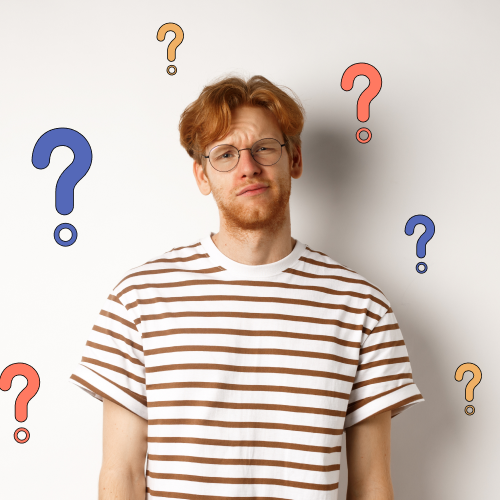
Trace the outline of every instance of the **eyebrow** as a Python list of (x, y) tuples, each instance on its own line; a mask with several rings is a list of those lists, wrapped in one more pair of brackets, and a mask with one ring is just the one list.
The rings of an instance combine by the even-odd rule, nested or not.
[[(261, 137), (261, 138), (256, 140), (252, 145), (252, 146), (256, 143), (263, 139), (266, 139), (271, 138), (277, 140), (280, 144), (282, 143), (281, 140), (276, 138), (277, 137), (266, 136), (265, 137)], [(215, 147), (222, 145), (230, 145), (235, 147), (237, 147), (232, 144), (228, 142), (223, 142), (216, 144), (210, 148), (207, 147), (208, 151), (209, 151)], [(247, 149), (245, 148), (236, 148), (239, 149)], [(285, 139), (282, 140), (285, 142)]]

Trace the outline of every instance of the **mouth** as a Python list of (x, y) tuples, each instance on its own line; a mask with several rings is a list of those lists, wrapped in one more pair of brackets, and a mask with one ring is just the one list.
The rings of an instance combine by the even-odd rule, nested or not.
[(239, 195), (241, 196), (255, 196), (259, 194), (264, 192), (269, 186), (265, 186), (265, 187), (257, 189), (250, 189), (242, 194)]

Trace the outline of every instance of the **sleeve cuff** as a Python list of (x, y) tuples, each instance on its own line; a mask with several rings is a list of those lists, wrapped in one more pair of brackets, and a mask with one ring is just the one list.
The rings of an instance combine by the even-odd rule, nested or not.
[(79, 363), (69, 380), (89, 394), (101, 401), (105, 398), (136, 414), (146, 420), (148, 420), (147, 402), (145, 397), (137, 394), (126, 388), (122, 387), (94, 371)]
[(386, 395), (379, 397), (364, 404), (362, 400), (355, 403), (355, 409), (347, 414), (344, 423), (344, 429), (356, 424), (370, 417), (388, 410), (397, 410), (392, 417), (396, 416), (405, 410), (414, 405), (425, 400), (420, 393), (416, 384), (412, 383)]

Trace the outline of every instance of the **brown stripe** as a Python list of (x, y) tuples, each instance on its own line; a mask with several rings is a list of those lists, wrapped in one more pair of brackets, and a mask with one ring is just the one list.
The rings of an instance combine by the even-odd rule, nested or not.
[(144, 367), (144, 365), (141, 361), (118, 349), (107, 346), (93, 342), (89, 340), (86, 343), (86, 345), (92, 348), (100, 350), (106, 352), (115, 354), (124, 358), (134, 364)]
[(298, 432), (305, 432), (332, 435), (340, 435), (343, 433), (343, 429), (336, 429), (329, 427), (325, 428), (308, 426), (283, 424), (279, 423), (261, 422), (218, 421), (216, 420), (196, 419), (181, 418), (179, 419), (152, 419), (148, 420), (148, 425), (197, 425), (230, 428), (249, 428), (276, 429)]
[(340, 269), (355, 273), (356, 274), (355, 272), (339, 264), (328, 264), (323, 262), (308, 258), (304, 257), (300, 257), (298, 260), (314, 265), (332, 269)]
[(399, 386), (373, 396), (364, 398), (348, 405), (347, 414), (349, 414), (355, 411), (369, 403), (401, 389), (405, 387), (410, 385), (414, 385), (413, 382), (409, 382), (409, 383)]
[(312, 250), (311, 248), (306, 245), (306, 249), (310, 251), (310, 252), (317, 253), (326, 257), (331, 258), (326, 254), (316, 250)]
[[(120, 297), (119, 297), (115, 295), (111, 294), (107, 297), (109, 298), (112, 297), (112, 299), (115, 303), (116, 302), (123, 307), (124, 307), (124, 304), (121, 302)], [(127, 325), (130, 325), (133, 330), (135, 326), (135, 325), (127, 321)], [(122, 320), (125, 321), (127, 320)], [(117, 317), (119, 317), (118, 315)]]
[(146, 385), (147, 390), (171, 389), (182, 388), (198, 388), (241, 391), (258, 391), (313, 395), (331, 398), (349, 400), (350, 394), (340, 392), (316, 389), (305, 388), (284, 386), (260, 385), (229, 384), (217, 382), (202, 382), (198, 381), (194, 382), (175, 382), (151, 384)]
[(118, 304), (123, 306), (122, 302), (120, 301), (118, 297), (112, 294), (108, 295), (108, 300), (115, 302)]
[(109, 312), (105, 310), (101, 310), (99, 314), (103, 316), (107, 317), (116, 321), (133, 330), (138, 331), (135, 324), (128, 321), (113, 313)]
[(398, 323), (392, 323), (394, 324), (390, 324), (382, 326), (375, 327), (371, 333), (372, 334), (374, 334), (380, 332), (391, 330), (395, 330), (399, 329), (399, 327)]
[(178, 328), (173, 329), (145, 332), (142, 338), (152, 338), (177, 334), (221, 334), (247, 336), (257, 337), (261, 336), (266, 337), (278, 337), (311, 340), (329, 342), (348, 347), (359, 348), (361, 344), (360, 342), (354, 342), (336, 338), (330, 335), (318, 335), (289, 332), (266, 330), (249, 330), (229, 329), (207, 328)]
[(185, 246), (174, 248), (168, 252), (166, 253), (169, 253), (173, 251), (176, 251), (188, 248), (194, 248), (201, 245), (201, 242), (197, 242), (197, 243), (187, 246)]
[(372, 332), (368, 330), (366, 332), (367, 335), (371, 335), (375, 333), (383, 332), (392, 330), (396, 330), (400, 329), (398, 323), (392, 323), (394, 324), (390, 324), (374, 328)]
[(379, 321), (382, 316), (373, 313), (367, 308), (362, 309), (350, 307), (343, 304), (333, 304), (297, 299), (291, 299), (279, 297), (258, 297), (230, 295), (204, 295), (202, 296), (163, 297), (144, 299), (139, 299), (127, 304), (126, 308), (131, 309), (140, 304), (171, 303), (192, 301), (190, 302), (219, 301), (238, 301), (264, 303), (278, 303), (307, 306), (312, 307), (336, 310), (341, 310), (352, 313), (359, 314), (363, 314)]
[(211, 285), (248, 286), (260, 287), (277, 288), (308, 291), (314, 291), (336, 296), (345, 296), (371, 300), (388, 310), (390, 306), (374, 295), (350, 291), (333, 290), (329, 288), (317, 286), (308, 286), (285, 283), (279, 283), (263, 281), (255, 281), (245, 280), (229, 281), (210, 279), (202, 280), (188, 280), (179, 282), (167, 283), (157, 283), (133, 284), (126, 287), (116, 295), (120, 298), (131, 290), (152, 289), (156, 288), (160, 289), (181, 287), (186, 286)]
[(153, 436), (147, 438), (147, 442), (152, 443), (180, 443), (199, 444), (209, 446), (244, 447), (260, 447), (295, 450), (316, 453), (328, 454), (340, 451), (340, 446), (329, 447), (327, 446), (314, 446), (290, 442), (251, 440), (232, 440), (212, 439), (184, 436), (179, 437), (177, 436), (161, 436), (157, 437)]
[(348, 283), (352, 283), (365, 285), (370, 287), (378, 291), (383, 295), (384, 295), (382, 291), (378, 288), (372, 284), (365, 280), (362, 280), (334, 275), (319, 275), (296, 270), (291, 268), (282, 271), (284, 272), (302, 277), (316, 279), (331, 279)]
[(215, 273), (220, 272), (226, 270), (220, 266), (218, 267), (213, 267), (211, 268), (194, 270), (177, 268), (166, 269), (150, 270), (139, 271), (134, 273), (129, 274), (122, 279), (115, 287), (115, 289), (124, 281), (130, 278), (137, 276), (142, 276), (160, 274), (164, 274), (176, 272), (190, 273), (205, 274)]
[(174, 370), (185, 369), (190, 370), (194, 369), (201, 370), (222, 370), (246, 373), (273, 373), (297, 375), (319, 377), (346, 381), (347, 382), (354, 382), (355, 377), (345, 375), (328, 371), (323, 371), (300, 369), (277, 367), (266, 367), (240, 366), (219, 364), (199, 363), (185, 363), (183, 364), (172, 364), (148, 367), (145, 368), (146, 373), (151, 373)]
[[(146, 486), (146, 493), (153, 497), (170, 498), (178, 500), (242, 500), (241, 496), (237, 497), (233, 497), (213, 495), (203, 495), (179, 492), (161, 491), (154, 490)], [(248, 497), (252, 500), (286, 500), (273, 497)], [(336, 488), (338, 488), (338, 483), (336, 483)], [(149, 474), (149, 470), (147, 470), (147, 474)]]
[(302, 316), (296, 316), (280, 314), (248, 313), (241, 312), (223, 311), (208, 312), (208, 311), (184, 311), (182, 312), (167, 312), (159, 314), (142, 315), (135, 321), (137, 326), (145, 321), (158, 320), (168, 318), (190, 318), (194, 317), (209, 318), (236, 318), (257, 319), (290, 321), (306, 323), (332, 325), (351, 330), (358, 331), (365, 333), (371, 332), (362, 325), (357, 325), (340, 321), (335, 319), (327, 319)]
[(241, 409), (279, 411), (286, 412), (316, 414), (326, 415), (336, 417), (345, 417), (346, 413), (345, 411), (325, 409), (326, 408), (314, 408), (297, 406), (285, 405), (242, 403), (237, 403), (214, 401), (182, 400), (173, 401), (164, 401), (148, 402), (148, 408), (155, 407), (181, 407), (179, 406), (221, 408), (243, 410)]
[[(148, 468), (146, 475), (156, 479), (180, 480), (185, 481), (193, 481), (205, 483), (238, 484), (263, 484), (284, 486), (294, 488), (298, 488), (310, 490), (327, 491), (337, 490), (339, 483), (326, 484), (308, 483), (270, 478), (257, 478), (251, 477), (239, 478), (229, 477), (198, 476), (182, 474), (160, 473), (150, 472)], [(190, 498), (204, 498), (214, 500), (219, 498), (212, 496), (209, 497), (197, 495), (194, 497), (189, 495)], [(281, 499), (266, 497), (258, 497), (258, 500), (284, 500)], [(171, 498), (187, 498), (175, 492)], [(231, 500), (230, 496), (220, 497), (225, 500)], [(157, 492), (159, 496), (163, 496), (161, 492)], [(244, 497), (247, 498), (257, 498), (255, 497)], [(241, 500), (242, 497), (237, 497)]]
[(125, 369), (111, 365), (113, 364), (103, 362), (94, 358), (82, 357), (82, 363), (86, 362), (87, 363), (105, 368), (125, 376), (140, 383), (145, 384), (145, 379), (125, 370)]
[(359, 371), (371, 368), (378, 366), (382, 366), (392, 364), (403, 363), (408, 362), (409, 364), (409, 358), (407, 355), (406, 357), (392, 358), (375, 361), (359, 365), (357, 370)]
[(205, 258), (209, 258), (209, 255), (205, 253), (206, 254), (194, 254), (190, 256), (186, 257), (180, 257), (168, 259), (166, 258), (160, 258), (148, 263), (154, 264), (159, 263), (168, 263), (183, 262), (187, 262)]
[[(170, 462), (170, 461), (208, 464), (227, 465), (263, 466), (283, 467), (321, 472), (330, 472), (340, 469), (340, 464), (322, 465), (306, 464), (286, 461), (270, 460), (244, 459), (229, 459), (209, 457), (196, 457), (181, 455), (148, 455), (148, 459), (155, 461)], [(151, 419), (147, 422), (151, 425)], [(340, 448), (338, 446), (330, 449)], [(341, 429), (339, 433), (343, 433)]]
[(105, 398), (133, 413), (131, 410), (118, 401), (114, 399), (108, 395), (104, 393), (83, 379), (76, 375), (72, 374), (69, 379), (72, 379), (84, 386), (92, 392), (93, 392), (99, 395), (103, 398)]
[(350, 365), (358, 365), (358, 359), (352, 359), (325, 352), (318, 352), (286, 349), (266, 348), (243, 348), (227, 346), (207, 345), (189, 345), (185, 346), (172, 346), (145, 350), (144, 355), (153, 355), (178, 352), (221, 352), (251, 355), (271, 355), (294, 356), (302, 358), (324, 359)]
[(97, 325), (95, 325), (91, 328), (96, 331), (110, 336), (114, 338), (122, 341), (128, 345), (142, 352), (143, 352), (143, 346), (127, 338), (120, 334), (108, 329), (105, 329)]
[[(386, 342), (371, 346), (362, 348), (359, 352), (360, 355), (363, 355), (373, 351), (386, 348), (400, 346), (404, 346), (405, 344), (404, 340), (398, 340), (400, 341), (396, 341)], [(372, 334), (374, 333), (373, 331)]]
[[(164, 253), (165, 254), (167, 254), (173, 251), (180, 250), (186, 248), (193, 248), (202, 244), (199, 241), (198, 243), (188, 246), (171, 249), (171, 250)], [(130, 269), (136, 269), (143, 266), (148, 264), (152, 264), (162, 259), (157, 259), (159, 260), (149, 260), (145, 262), (145, 263), (138, 266), (136, 266)]]
[(412, 373), (404, 373), (401, 374), (386, 376), (375, 378), (353, 384), (351, 391), (358, 389), (365, 386), (384, 382), (405, 379), (412, 379)]

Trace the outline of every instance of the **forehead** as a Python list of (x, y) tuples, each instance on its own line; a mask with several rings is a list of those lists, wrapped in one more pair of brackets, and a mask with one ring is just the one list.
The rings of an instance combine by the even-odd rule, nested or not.
[(231, 123), (229, 133), (221, 140), (212, 142), (209, 146), (210, 148), (218, 144), (232, 144), (241, 148), (243, 143), (248, 143), (248, 147), (254, 142), (262, 138), (268, 137), (272, 137), (281, 141), (283, 138), (278, 122), (272, 112), (266, 108), (254, 106), (240, 106), (231, 111)]

